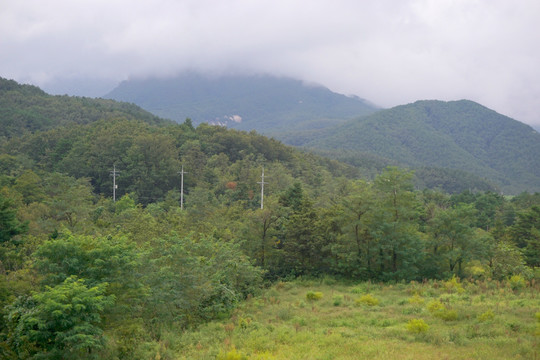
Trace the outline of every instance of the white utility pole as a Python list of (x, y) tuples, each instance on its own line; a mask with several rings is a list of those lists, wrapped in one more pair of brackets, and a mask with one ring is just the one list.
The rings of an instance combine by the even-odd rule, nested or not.
[(187, 174), (187, 172), (184, 172), (184, 169), (182, 164), (182, 169), (177, 173), (181, 174), (181, 197), (180, 201), (181, 205), (181, 210), (183, 210), (183, 195), (184, 191), (183, 190), (184, 174)]
[(261, 209), (263, 209), (264, 195), (264, 184), (268, 184), (265, 182), (264, 181), (264, 166), (262, 169), (261, 182), (258, 182), (258, 184), (261, 184)]
[(120, 172), (118, 171), (117, 171), (114, 163), (113, 167), (113, 171), (111, 171), (111, 175), (113, 176), (113, 202), (117, 201), (116, 200), (116, 190), (118, 186), (116, 184), (116, 175)]

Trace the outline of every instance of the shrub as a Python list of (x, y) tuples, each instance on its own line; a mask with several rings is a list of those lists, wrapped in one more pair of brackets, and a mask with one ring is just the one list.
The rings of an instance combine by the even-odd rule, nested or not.
[(308, 291), (306, 295), (306, 299), (309, 301), (317, 301), (323, 298), (323, 293), (322, 292), (318, 292)]
[(338, 306), (342, 305), (344, 297), (342, 296), (344, 295), (334, 295), (333, 298), (333, 304), (334, 306)]
[(512, 275), (508, 280), (508, 282), (511, 288), (515, 291), (525, 288), (526, 284), (526, 280), (520, 275)]
[(429, 327), (429, 325), (422, 319), (412, 319), (407, 323), (406, 327), (409, 332), (416, 333), (423, 333), (428, 331)]
[(375, 298), (374, 296), (370, 294), (367, 294), (355, 300), (355, 303), (358, 305), (364, 304), (365, 305), (371, 306), (375, 306), (379, 304), (379, 299)]
[(223, 353), (225, 352), (220, 352), (217, 357), (217, 360), (246, 360), (248, 359), (246, 355), (245, 355), (240, 352), (233, 346), (230, 351)]
[(430, 302), (429, 302), (427, 306), (428, 311), (433, 314), (439, 311), (445, 310), (446, 309), (444, 305), (438, 300), (434, 300)]
[(250, 360), (274, 360), (275, 358), (275, 356), (274, 356), (268, 352), (265, 352), (257, 354), (256, 355), (250, 358)]
[(420, 296), (417, 294), (415, 294), (415, 295), (408, 299), (409, 304), (415, 305), (419, 305), (423, 304), (425, 300)]
[(462, 285), (459, 280), (459, 278), (454, 275), (452, 278), (444, 282), (444, 286), (447, 291), (450, 292), (456, 292), (460, 294), (464, 292), (465, 291)]
[(440, 318), (445, 321), (453, 321), (458, 319), (458, 315), (457, 311), (448, 309), (444, 309), (444, 310), (437, 311), (435, 314), (434, 312), (434, 316)]
[(481, 314), (477, 317), (478, 321), (482, 322), (489, 321), (493, 319), (494, 319), (494, 313), (490, 310), (487, 311)]

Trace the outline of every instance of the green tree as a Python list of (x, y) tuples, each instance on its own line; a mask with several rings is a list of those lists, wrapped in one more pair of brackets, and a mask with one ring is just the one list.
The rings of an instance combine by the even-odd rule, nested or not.
[(534, 267), (540, 267), (540, 206), (534, 205), (530, 209), (518, 213), (515, 224), (510, 229), (510, 236), (512, 240), (519, 248), (523, 249), (527, 265)]
[(462, 204), (446, 209), (439, 209), (433, 218), (428, 221), (427, 231), (429, 235), (428, 247), (431, 263), (438, 262), (441, 264), (437, 267), (431, 270), (436, 272), (428, 275), (435, 276), (441, 273), (441, 270), (460, 275), (462, 268), (464, 262), (477, 256), (477, 243), (475, 237), (475, 229), (473, 224), (477, 210), (470, 204)]
[(376, 200), (373, 218), (370, 222), (369, 232), (374, 241), (374, 246), (378, 255), (376, 259), (379, 275), (383, 279), (413, 279), (417, 277), (423, 258), (423, 244), (418, 229), (419, 203), (413, 190), (412, 183), (413, 172), (401, 170), (395, 167), (389, 167), (375, 179), (374, 187), (376, 192)]
[(27, 227), (27, 223), (21, 223), (17, 218), (17, 209), (13, 207), (13, 202), (9, 199), (5, 197), (0, 193), (0, 245), (1, 245), (10, 241), (14, 238), (13, 237), (26, 231)]
[(12, 345), (19, 358), (46, 359), (99, 359), (99, 350), (103, 348), (105, 344), (102, 328), (100, 326), (104, 310), (113, 304), (115, 298), (105, 295), (106, 282), (93, 287), (87, 287), (82, 279), (73, 276), (66, 279), (62, 283), (52, 287), (47, 287), (44, 291), (36, 293), (27, 301), (20, 300), (13, 305), (8, 317), (13, 327)]

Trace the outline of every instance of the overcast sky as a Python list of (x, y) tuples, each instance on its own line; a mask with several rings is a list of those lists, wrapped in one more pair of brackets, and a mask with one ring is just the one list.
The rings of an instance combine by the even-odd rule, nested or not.
[(118, 82), (132, 77), (173, 75), (187, 69), (221, 73), (267, 73), (292, 77), (326, 86), (335, 92), (357, 95), (385, 108), (424, 99), (456, 100), (465, 98), (478, 102), (503, 114), (529, 124), (540, 125), (540, 0), (270, 0), (0, 0), (0, 76), (51, 89), (60, 84), (79, 84), (78, 95), (104, 95)]

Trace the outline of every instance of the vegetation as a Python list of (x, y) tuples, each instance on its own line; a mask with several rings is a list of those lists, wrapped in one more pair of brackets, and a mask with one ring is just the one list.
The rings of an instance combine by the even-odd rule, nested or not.
[[(425, 185), (435, 184), (449, 192), (454, 192), (456, 188), (455, 181), (450, 180), (457, 175), (441, 168), (465, 171), (477, 176), (468, 176), (470, 189), (487, 190), (478, 180), (485, 179), (507, 193), (516, 194), (522, 191), (540, 191), (540, 134), (528, 126), (497, 113), (471, 101), (462, 100), (452, 102), (430, 101), (421, 101), (380, 111), (319, 132), (311, 139), (307, 139), (302, 145), (308, 148), (317, 150), (322, 149), (326, 155), (354, 163), (356, 157), (369, 153), (385, 159), (391, 159), (399, 165), (422, 169), (420, 178)], [(424, 167), (431, 168), (428, 172)]]
[[(334, 93), (322, 86), (308, 85), (298, 80), (268, 76), (230, 76), (212, 77), (192, 72), (185, 72), (172, 79), (133, 79), (123, 82), (106, 96), (107, 98), (134, 103), (159, 116), (181, 122), (187, 117), (192, 118), (196, 125), (205, 122), (225, 124), (229, 127), (241, 130), (254, 130), (267, 134), (288, 132), (292, 130), (303, 130), (327, 127), (361, 115), (371, 114), (378, 109), (363, 99)], [(240, 118), (232, 118), (235, 114)]]
[[(535, 340), (540, 254), (540, 195), (524, 193), (511, 199), (492, 192), (464, 192), (451, 195), (438, 190), (414, 190), (412, 172), (388, 166), (370, 181), (360, 180), (357, 168), (295, 150), (265, 136), (201, 124), (195, 128), (189, 119), (182, 124), (160, 122), (155, 124), (125, 116), (12, 133), (0, 147), (0, 359), (54, 359), (247, 358), (251, 359), (316, 358), (389, 357), (375, 349), (393, 349), (395, 355), (424, 349), (452, 355), (456, 347), (489, 359), (496, 349), (506, 358), (532, 357)], [(180, 205), (180, 168), (185, 166), (184, 204)], [(259, 196), (262, 166), (265, 170), (264, 210)], [(113, 200), (111, 169), (120, 170)]]
[[(538, 284), (528, 286), (515, 293), (507, 281), (469, 280), (463, 282), (463, 292), (455, 293), (446, 289), (443, 281), (433, 281), (389, 284), (366, 282), (346, 284), (328, 277), (318, 279), (301, 278), (291, 282), (279, 282), (261, 294), (242, 303), (228, 318), (203, 325), (196, 330), (184, 333), (159, 354), (172, 358), (195, 359), (220, 359), (226, 354), (235, 354), (244, 359), (356, 359), (360, 358), (379, 359), (395, 358), (400, 359), (534, 359), (540, 350), (535, 313), (540, 305)], [(340, 306), (335, 306), (330, 298), (325, 297), (316, 303), (306, 304), (303, 297), (306, 288), (344, 298)], [(460, 315), (449, 321), (426, 309), (431, 302), (441, 303)], [(364, 294), (370, 293), (381, 301), (378, 306), (355, 306), (355, 300), (359, 288)], [(425, 299), (423, 304), (408, 302), (412, 292)], [(246, 318), (250, 319), (249, 325), (243, 327), (238, 325)], [(284, 318), (278, 314), (288, 312), (292, 316)]]

